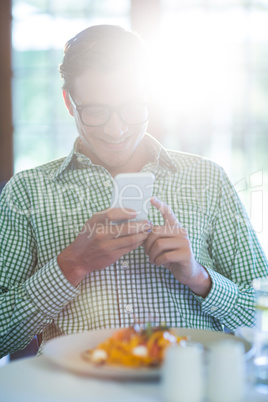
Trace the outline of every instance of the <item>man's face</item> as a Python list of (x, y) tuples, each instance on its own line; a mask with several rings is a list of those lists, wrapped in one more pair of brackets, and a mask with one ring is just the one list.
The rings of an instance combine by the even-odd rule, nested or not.
[[(82, 152), (88, 156), (94, 163), (105, 167), (111, 174), (115, 173), (131, 171), (131, 166), (135, 166), (135, 161), (139, 162), (140, 150), (137, 150), (146, 131), (147, 123), (128, 125), (122, 121), (118, 113), (113, 111), (110, 118), (105, 125), (98, 127), (90, 127), (83, 124), (77, 112), (74, 109), (74, 115), (79, 134), (82, 141)], [(136, 80), (121, 71), (111, 72), (105, 73), (90, 70), (75, 79), (72, 95), (77, 105), (84, 105), (93, 104), (106, 106), (114, 108), (131, 103), (140, 103), (145, 101), (144, 84), (137, 78)]]

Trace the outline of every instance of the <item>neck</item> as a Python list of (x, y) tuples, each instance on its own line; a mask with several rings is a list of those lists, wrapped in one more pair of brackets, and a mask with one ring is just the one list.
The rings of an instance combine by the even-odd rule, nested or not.
[(146, 147), (144, 143), (144, 141), (142, 141), (137, 147), (133, 154), (126, 164), (119, 166), (116, 167), (104, 166), (109, 172), (112, 176), (113, 177), (114, 177), (118, 174), (123, 173), (131, 173), (140, 172), (143, 167), (151, 160), (151, 155), (146, 151)]
[(129, 173), (140, 172), (143, 167), (149, 162), (153, 160), (153, 156), (152, 153), (148, 152), (148, 148), (146, 145), (146, 141), (143, 137), (143, 139), (137, 147), (130, 158), (125, 164), (113, 167), (106, 164), (98, 160), (94, 154), (84, 145), (82, 140), (80, 139), (77, 145), (77, 151), (85, 155), (90, 159), (93, 164), (102, 166), (110, 173), (113, 178), (118, 174), (123, 173)]

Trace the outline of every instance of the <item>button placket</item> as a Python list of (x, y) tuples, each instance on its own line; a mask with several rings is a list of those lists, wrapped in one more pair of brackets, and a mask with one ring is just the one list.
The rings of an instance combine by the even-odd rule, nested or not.
[(127, 271), (130, 267), (130, 261), (129, 261), (123, 257), (117, 261), (116, 266), (117, 273), (118, 293), (118, 305), (121, 312), (121, 324), (125, 326), (129, 326), (132, 319), (132, 316), (134, 312), (134, 307), (129, 286), (130, 286), (127, 280), (128, 276), (128, 272)]

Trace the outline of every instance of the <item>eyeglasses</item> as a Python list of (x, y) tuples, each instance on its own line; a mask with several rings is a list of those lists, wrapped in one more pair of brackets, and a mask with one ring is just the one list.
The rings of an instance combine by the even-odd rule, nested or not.
[(71, 102), (73, 106), (77, 111), (80, 117), (81, 122), (86, 126), (95, 127), (102, 126), (106, 124), (109, 120), (113, 112), (117, 112), (123, 122), (128, 125), (135, 125), (144, 123), (148, 121), (149, 113), (149, 109), (147, 103), (136, 103), (123, 105), (119, 107), (115, 108), (98, 105), (77, 105), (69, 92), (69, 97)]

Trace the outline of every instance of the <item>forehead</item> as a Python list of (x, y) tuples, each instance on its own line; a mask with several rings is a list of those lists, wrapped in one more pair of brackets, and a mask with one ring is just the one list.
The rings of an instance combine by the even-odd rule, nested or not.
[(134, 101), (142, 101), (145, 97), (145, 80), (143, 75), (138, 72), (128, 71), (123, 69), (110, 72), (104, 72), (93, 70), (88, 70), (74, 79), (73, 91), (77, 101), (82, 104), (87, 104), (92, 103), (112, 105), (118, 105)]

